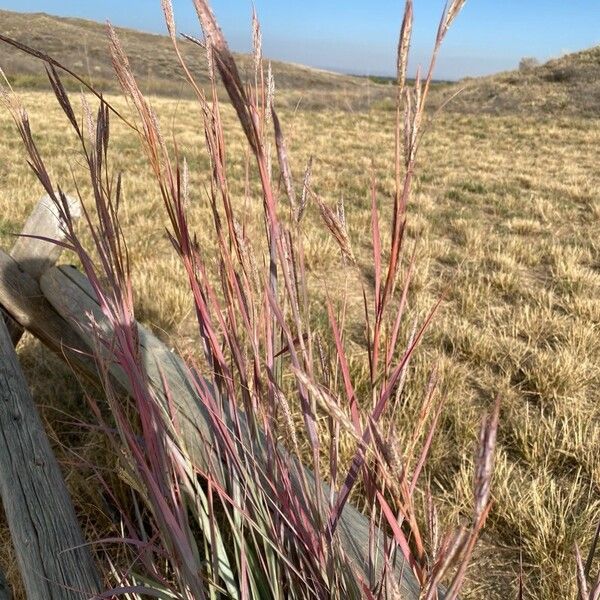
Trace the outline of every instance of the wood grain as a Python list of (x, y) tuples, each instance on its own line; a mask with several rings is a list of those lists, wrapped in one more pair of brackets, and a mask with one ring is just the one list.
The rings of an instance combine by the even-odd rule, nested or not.
[(12, 319), (39, 339), (48, 347), (80, 373), (96, 379), (96, 367), (88, 349), (67, 322), (58, 314), (44, 297), (39, 284), (11, 257), (0, 249), (0, 305), (5, 309)]
[(29, 392), (4, 321), (0, 318), (0, 493), (28, 600), (80, 600), (92, 597), (100, 591), (100, 580), (89, 550), (84, 541), (70, 498), (35, 405)]
[[(47, 240), (64, 241), (65, 235), (58, 210), (50, 196), (46, 195), (41, 198), (31, 213), (15, 242), (9, 255), (36, 281), (41, 277), (42, 273), (55, 264), (63, 250), (62, 246)], [(17, 345), (24, 332), (24, 328), (5, 313), (5, 319), (13, 345)], [(74, 221), (81, 216), (81, 205), (79, 200), (68, 197), (69, 211)]]

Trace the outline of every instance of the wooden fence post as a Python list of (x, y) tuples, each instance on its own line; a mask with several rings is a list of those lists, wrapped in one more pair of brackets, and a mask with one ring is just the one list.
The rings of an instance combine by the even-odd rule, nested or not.
[[(55, 264), (62, 252), (62, 247), (47, 240), (64, 241), (64, 233), (57, 208), (50, 196), (45, 195), (39, 201), (31, 213), (24, 226), (11, 251), (10, 255), (20, 266), (24, 271), (37, 281), (46, 270)], [(4, 312), (5, 320), (12, 340), (15, 347), (23, 334), (24, 329), (8, 315)], [(81, 203), (76, 199), (68, 198), (70, 213), (74, 220), (81, 216)]]
[[(78, 525), (70, 499), (38, 414), (21, 372), (12, 346), (16, 346), (24, 331), (23, 326), (2, 310), (6, 323), (0, 316), (0, 491), (28, 598), (87, 598), (99, 592), (100, 580)], [(3, 254), (14, 276), (12, 281), (8, 283), (12, 296), (22, 295), (35, 306), (44, 305), (36, 280), (60, 257), (62, 247), (47, 240), (64, 240), (64, 234), (56, 207), (49, 196), (43, 196), (31, 213), (13, 247), (10, 258)], [(5, 579), (0, 573), (0, 600), (10, 600), (11, 594)], [(79, 201), (69, 199), (70, 212), (74, 218), (81, 216)], [(60, 331), (62, 324), (56, 325), (49, 331)]]
[(100, 580), (89, 549), (85, 544), (70, 498), (35, 405), (29, 392), (4, 321), (0, 318), (0, 493), (28, 600), (81, 600), (96, 596), (100, 590)]
[[(98, 325), (106, 327), (106, 320), (98, 305), (88, 280), (73, 267), (51, 268), (42, 275), (39, 284), (21, 270), (15, 261), (0, 251), (0, 302), (14, 318), (79, 372), (98, 382), (97, 366), (90, 357), (95, 340), (87, 314), (91, 314)], [(162, 373), (166, 376), (178, 413), (183, 444), (193, 457), (201, 462), (207, 459), (211, 434), (209, 421), (187, 379), (188, 371), (182, 360), (144, 328), (140, 326), (140, 342), (145, 365), (152, 381), (158, 390), (162, 390)], [(342, 515), (339, 526), (345, 549), (358, 568), (365, 572), (370, 568), (368, 564), (370, 527), (369, 520), (348, 504)], [(394, 567), (401, 581), (401, 589), (407, 600), (416, 600), (419, 596), (419, 587), (410, 569), (400, 559)], [(127, 392), (127, 381), (123, 373), (113, 368), (110, 373), (115, 382)], [(386, 538), (379, 529), (374, 534), (374, 543), (379, 549), (378, 555), (382, 557)], [(315, 477), (307, 470), (309, 480)], [(324, 484), (325, 494), (329, 488)], [(439, 598), (444, 598), (441, 590)]]
[(19, 264), (7, 254), (0, 250), (0, 304), (15, 322), (29, 331), (50, 349), (80, 373), (92, 379), (97, 380), (96, 369), (94, 361), (90, 356), (90, 351), (82, 343), (79, 337), (65, 320), (59, 316), (43, 295), (38, 282), (25, 272)]

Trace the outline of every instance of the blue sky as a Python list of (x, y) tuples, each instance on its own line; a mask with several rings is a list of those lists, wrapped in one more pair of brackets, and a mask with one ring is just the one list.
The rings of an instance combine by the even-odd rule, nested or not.
[[(600, 44), (600, 0), (467, 0), (466, 6), (448, 37), (438, 66), (437, 77), (451, 79), (485, 74), (515, 68), (522, 56), (534, 56), (541, 60)], [(254, 0), (262, 23), (265, 52), (269, 57), (347, 72), (366, 74), (393, 74), (395, 49), (403, 5), (403, 0)], [(42, 11), (58, 15), (83, 17), (155, 32), (164, 32), (159, 0), (0, 0), (0, 8), (23, 11)], [(212, 5), (233, 49), (243, 51), (249, 49), (251, 0), (213, 0)], [(444, 0), (415, 0), (415, 27), (412, 68), (426, 60)], [(197, 33), (198, 28), (191, 0), (174, 0), (178, 28), (183, 32)]]

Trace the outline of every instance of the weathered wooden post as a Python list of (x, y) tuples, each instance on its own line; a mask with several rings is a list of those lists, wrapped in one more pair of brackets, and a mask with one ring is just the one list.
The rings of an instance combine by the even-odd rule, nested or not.
[[(38, 413), (19, 366), (14, 348), (23, 333), (23, 326), (12, 318), (20, 313), (13, 310), (6, 320), (0, 318), (0, 494), (11, 533), (23, 582), (29, 599), (81, 599), (93, 597), (100, 592), (100, 578), (82, 534), (67, 490)], [(23, 297), (34, 306), (44, 305), (36, 279), (58, 259), (62, 250), (60, 246), (44, 239), (63, 240), (63, 234), (57, 210), (48, 196), (41, 199), (27, 221), (9, 257), (3, 254), (5, 283), (12, 297)], [(0, 580), (0, 600), (7, 600), (11, 596), (3, 576)], [(79, 202), (71, 201), (73, 216), (79, 215)], [(56, 322), (48, 335), (61, 329)]]
[[(31, 213), (24, 226), (11, 251), (10, 255), (20, 266), (24, 271), (37, 281), (46, 270), (55, 264), (62, 252), (62, 246), (47, 240), (64, 241), (64, 233), (57, 208), (49, 195), (42, 197)], [(24, 331), (21, 326), (5, 313), (5, 319), (13, 344), (16, 346)], [(77, 199), (68, 198), (71, 215), (76, 220), (81, 214), (81, 205)]]
[(44, 297), (38, 282), (23, 270), (23, 268), (11, 257), (0, 249), (0, 304), (14, 321), (34, 335), (46, 346), (79, 372), (95, 378), (95, 363), (89, 356), (89, 349), (85, 348), (80, 339), (69, 324), (58, 314)]
[(76, 518), (70, 498), (35, 405), (22, 374), (14, 348), (4, 321), (0, 318), (0, 494), (13, 541), (22, 578), (29, 600), (81, 600), (92, 597), (100, 592), (100, 579)]

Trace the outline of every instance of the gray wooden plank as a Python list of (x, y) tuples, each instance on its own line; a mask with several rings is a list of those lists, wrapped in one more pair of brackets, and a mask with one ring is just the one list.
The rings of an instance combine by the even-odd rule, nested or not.
[[(64, 241), (65, 235), (59, 212), (50, 196), (45, 195), (39, 201), (30, 214), (12, 248), (10, 255), (20, 266), (27, 273), (37, 281), (45, 270), (54, 265), (59, 258), (63, 250), (61, 246), (39, 238), (45, 238), (49, 240)], [(24, 332), (24, 328), (5, 313), (5, 320), (13, 345), (17, 345)], [(75, 221), (81, 214), (81, 205), (78, 199), (67, 198), (71, 216)]]
[[(214, 466), (216, 461), (213, 453), (214, 441), (210, 418), (189, 381), (189, 372), (182, 359), (171, 351), (150, 332), (140, 324), (139, 337), (142, 359), (150, 380), (164, 403), (164, 410), (168, 410), (163, 393), (162, 375), (168, 384), (175, 407), (182, 439), (187, 450), (202, 466), (210, 464)], [(75, 326), (89, 347), (93, 347), (96, 334), (93, 328), (98, 327), (105, 333), (110, 334), (110, 328), (98, 305), (93, 290), (85, 277), (74, 267), (53, 267), (41, 276), (40, 285), (45, 296), (60, 315)], [(369, 571), (370, 521), (352, 506), (348, 504), (340, 520), (339, 529), (344, 549), (357, 567), (366, 575)], [(404, 599), (413, 600), (419, 598), (419, 587), (411, 571), (403, 562), (399, 561), (396, 568)], [(381, 531), (376, 530), (374, 537), (381, 563), (372, 566), (376, 573), (382, 566), (383, 549), (387, 540)], [(257, 450), (257, 460), (266, 460), (259, 455), (263, 444), (246, 429), (247, 441)], [(303, 470), (308, 481), (316, 489), (313, 472), (297, 464)], [(113, 370), (113, 375), (126, 386), (127, 382), (122, 373)], [(325, 499), (329, 494), (329, 488), (326, 483), (321, 483)], [(239, 412), (240, 421), (244, 423), (243, 411)], [(83, 315), (90, 315), (93, 319), (93, 327), (91, 320)]]
[(28, 600), (81, 600), (92, 597), (100, 591), (100, 579), (89, 550), (85, 543), (68, 492), (32, 398), (29, 392), (5, 324), (0, 318), (0, 493)]
[(80, 373), (92, 378), (97, 378), (94, 360), (90, 356), (89, 348), (85, 346), (69, 324), (61, 317), (57, 313), (44, 297), (39, 284), (11, 257), (0, 249), (0, 306), (4, 307), (12, 319), (29, 331), (39, 339), (48, 347)]
[[(49, 240), (64, 241), (65, 237), (64, 228), (59, 212), (53, 201), (49, 196), (45, 195), (39, 201), (24, 224), (20, 235), (16, 240), (10, 253), (11, 257), (17, 261), (25, 271), (37, 281), (48, 268), (53, 266), (59, 258), (63, 250), (61, 246), (41, 238), (45, 238)], [(77, 199), (67, 197), (70, 213), (74, 222), (81, 214), (81, 205)]]

